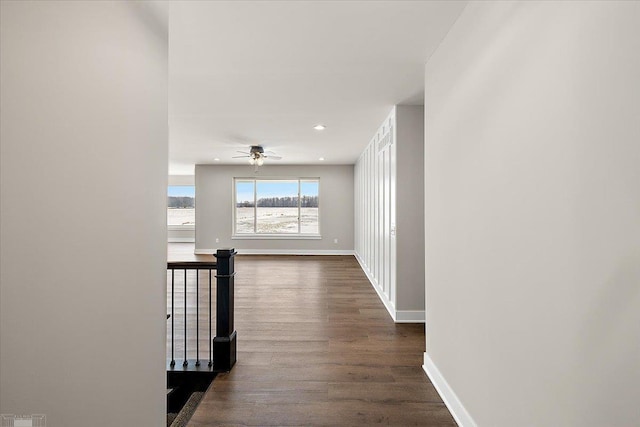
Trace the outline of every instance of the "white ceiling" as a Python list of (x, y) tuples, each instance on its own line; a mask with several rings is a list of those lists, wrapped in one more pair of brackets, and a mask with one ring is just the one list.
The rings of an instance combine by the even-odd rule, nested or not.
[[(320, 164), (319, 158), (324, 156), (326, 164), (353, 164), (394, 104), (423, 104), (424, 65), (464, 7), (466, 2), (442, 1), (231, 1), (175, 1), (170, 5), (169, 48), (169, 92), (170, 174), (193, 174), (195, 164), (229, 164), (247, 161), (230, 158), (253, 144), (259, 144), (283, 157), (277, 164)], [(311, 128), (319, 122), (328, 128), (320, 132)]]

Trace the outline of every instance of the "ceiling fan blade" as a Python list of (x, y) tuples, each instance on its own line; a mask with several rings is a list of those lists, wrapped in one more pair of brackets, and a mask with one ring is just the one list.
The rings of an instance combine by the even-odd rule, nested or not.
[(237, 150), (236, 152), (239, 153), (247, 155), (248, 155), (251, 153)]
[(246, 158), (250, 156), (248, 155), (245, 155), (241, 156), (232, 156), (232, 158)]
[(271, 155), (267, 156), (263, 156), (266, 158), (274, 160), (280, 160), (283, 158), (280, 156), (276, 156)]
[(265, 154), (276, 155), (276, 153), (272, 151), (266, 151), (264, 152)]

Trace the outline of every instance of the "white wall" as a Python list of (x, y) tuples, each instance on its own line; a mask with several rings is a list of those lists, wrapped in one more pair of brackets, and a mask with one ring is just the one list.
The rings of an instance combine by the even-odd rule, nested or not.
[(0, 138), (1, 144), (0, 413), (27, 414), (44, 413), (50, 426), (157, 426), (165, 424), (165, 329), (167, 137), (167, 16), (163, 5), (123, 2), (2, 2), (0, 7), (1, 95)]
[(395, 106), (381, 125), (355, 165), (355, 224), (356, 230), (355, 249), (356, 257), (393, 319), (399, 322), (424, 322), (424, 173), (423, 156), (424, 122), (422, 106), (400, 106)]
[[(248, 165), (196, 165), (195, 171), (196, 185), (196, 251), (209, 252), (217, 248), (234, 247), (241, 253), (286, 253), (309, 254), (339, 253), (348, 254), (353, 253), (354, 236), (353, 165), (339, 166), (293, 166), (268, 164), (260, 167), (257, 173)], [(323, 239), (317, 240), (306, 240), (284, 239), (273, 240), (261, 239), (232, 239), (233, 185), (233, 177), (294, 177), (320, 177), (320, 231)], [(338, 243), (334, 243), (334, 239), (338, 239)]]
[(470, 2), (426, 68), (426, 255), (427, 367), (442, 374), (441, 387), (449, 385), (478, 426), (640, 426), (640, 136), (640, 2)]
[(195, 175), (168, 175), (168, 186), (195, 186)]
[(397, 199), (396, 220), (397, 264), (397, 309), (403, 311), (424, 313), (425, 290), (424, 279), (424, 253), (425, 249), (424, 230), (424, 107), (397, 105), (396, 110), (397, 161), (396, 175)]

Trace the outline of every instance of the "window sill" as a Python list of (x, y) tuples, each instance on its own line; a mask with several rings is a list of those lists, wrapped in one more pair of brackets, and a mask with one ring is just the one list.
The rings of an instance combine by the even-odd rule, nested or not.
[(195, 230), (195, 226), (193, 225), (168, 225), (167, 227), (168, 231), (180, 231), (182, 230), (187, 231), (191, 231)]
[(322, 240), (322, 235), (286, 234), (252, 234), (250, 235), (234, 235), (230, 238), (233, 240)]

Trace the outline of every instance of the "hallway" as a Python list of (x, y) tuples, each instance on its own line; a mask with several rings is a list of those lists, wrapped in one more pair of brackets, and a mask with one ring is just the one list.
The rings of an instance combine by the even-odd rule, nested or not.
[[(275, 426), (314, 425), (455, 425), (453, 419), (421, 368), (424, 345), (424, 326), (417, 324), (394, 324), (354, 257), (350, 256), (240, 256), (236, 258), (235, 302), (237, 307), (235, 319), (238, 336), (238, 361), (231, 373), (218, 375), (205, 396), (188, 426), (245, 425)], [(170, 244), (170, 254), (181, 253), (187, 245)]]

